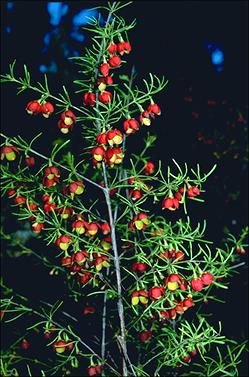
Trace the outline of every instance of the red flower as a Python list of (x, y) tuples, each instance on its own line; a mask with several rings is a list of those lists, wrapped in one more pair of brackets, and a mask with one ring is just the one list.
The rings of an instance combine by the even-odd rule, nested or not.
[(89, 223), (85, 222), (86, 231), (86, 235), (89, 236), (95, 236), (97, 234), (98, 230), (98, 224), (93, 222)]
[(66, 257), (63, 257), (60, 262), (63, 267), (70, 267), (72, 264), (72, 257), (70, 256)]
[(64, 235), (61, 236), (57, 239), (55, 243), (57, 247), (58, 247), (62, 250), (64, 251), (68, 249), (69, 245), (72, 241), (72, 237)]
[(57, 353), (64, 353), (66, 350), (67, 346), (67, 342), (62, 340), (59, 340), (53, 343), (53, 348), (56, 352)]
[(85, 93), (83, 97), (83, 101), (84, 105), (89, 106), (94, 106), (96, 101), (96, 95), (94, 93), (88, 92), (89, 93)]
[(118, 129), (114, 129), (107, 132), (107, 141), (110, 146), (113, 146), (114, 144), (118, 145), (122, 143), (123, 141), (123, 136), (121, 132), (122, 131), (116, 130)]
[(101, 102), (105, 104), (108, 104), (112, 99), (112, 93), (107, 91), (103, 91), (99, 96), (100, 103)]
[(143, 195), (140, 190), (130, 190), (129, 194), (132, 200), (134, 200), (134, 201), (139, 199), (142, 198)]
[(104, 161), (105, 157), (106, 151), (102, 146), (98, 146), (96, 147), (91, 150), (91, 154), (93, 155), (94, 160), (98, 161), (96, 162)]
[(86, 271), (79, 277), (79, 281), (81, 284), (85, 284), (89, 282), (89, 279), (90, 281), (93, 277), (93, 274), (87, 271)]
[(160, 107), (156, 104), (152, 104), (148, 106), (147, 111), (153, 114), (157, 115), (161, 115), (161, 111)]
[(179, 208), (179, 201), (175, 198), (165, 198), (162, 203), (162, 209), (165, 210), (163, 209), (168, 209), (172, 211), (173, 211)]
[(27, 104), (26, 109), (27, 113), (31, 115), (37, 115), (40, 111), (41, 113), (41, 107), (40, 103), (36, 100), (32, 100), (34, 101), (31, 101)]
[(132, 230), (145, 230), (147, 226), (148, 225), (150, 224), (150, 220), (146, 214), (144, 213), (139, 213), (132, 219), (129, 225), (129, 229)]
[(46, 170), (44, 172), (47, 179), (52, 180), (55, 178), (59, 178), (60, 176), (60, 171), (57, 167), (53, 166), (50, 166), (44, 169)]
[(1, 159), (2, 161), (5, 157), (8, 161), (14, 161), (16, 158), (16, 152), (20, 153), (19, 152), (18, 148), (14, 146), (3, 146), (1, 149)]
[(107, 135), (106, 133), (102, 133), (102, 134), (97, 135), (97, 143), (105, 145), (107, 145)]
[(42, 104), (40, 108), (40, 112), (41, 111), (43, 116), (46, 118), (48, 118), (54, 111), (54, 106), (49, 102), (45, 102), (47, 103)]
[(134, 118), (130, 118), (130, 119), (125, 120), (123, 124), (123, 127), (125, 131), (126, 135), (133, 134), (137, 131), (138, 131), (140, 126), (138, 121)]
[(171, 274), (165, 279), (164, 283), (170, 291), (174, 292), (175, 291), (179, 288), (182, 281), (182, 277), (180, 275), (176, 274)]
[(111, 229), (110, 230), (110, 225), (108, 223), (104, 223), (100, 225), (101, 230), (104, 235), (106, 235), (110, 233)]
[(98, 82), (98, 88), (101, 92), (105, 90), (107, 85), (111, 85), (113, 84), (113, 80), (111, 76), (106, 76), (108, 77), (103, 77), (99, 78), (97, 84)]
[(58, 127), (63, 134), (66, 134), (70, 131), (68, 130), (72, 130), (74, 126), (73, 122), (71, 125), (69, 125), (65, 124), (62, 120), (59, 120), (57, 124)]
[(148, 292), (144, 290), (137, 290), (133, 292), (132, 291), (131, 298), (132, 305), (136, 305), (140, 302), (145, 305), (147, 305), (148, 301)]
[(65, 124), (66, 125), (71, 125), (76, 122), (76, 117), (74, 113), (70, 110), (68, 110), (64, 112), (61, 115), (61, 119)]
[(121, 164), (123, 160), (124, 155), (121, 148), (117, 147), (113, 147), (115, 148), (109, 149), (106, 152), (106, 161), (109, 166), (113, 167), (114, 165)]
[(112, 56), (109, 61), (109, 65), (113, 68), (115, 68), (119, 67), (122, 61), (120, 57), (116, 55), (114, 56)]
[(192, 198), (199, 195), (200, 194), (200, 190), (196, 187), (191, 187), (187, 189), (187, 196), (190, 198)]
[(65, 220), (69, 218), (72, 214), (73, 213), (73, 209), (70, 207), (64, 207), (66, 206), (59, 208), (58, 207), (57, 212), (61, 217), (62, 218)]
[(143, 111), (140, 116), (139, 119), (139, 120), (142, 125), (149, 126), (151, 125), (151, 121), (150, 117), (151, 117), (155, 116), (151, 113), (147, 111)]
[(22, 196), (19, 196), (14, 199), (14, 203), (20, 205), (21, 206), (26, 202), (26, 198)]
[(73, 182), (69, 185), (69, 192), (70, 192), (72, 197), (74, 197), (74, 195), (79, 195), (83, 193), (84, 191), (85, 186), (83, 182), (78, 180), (77, 180)]
[(48, 213), (51, 212), (56, 209), (56, 203), (52, 202), (46, 202), (43, 207), (44, 212)]
[(95, 267), (97, 271), (101, 271), (103, 267), (107, 267), (106, 268), (110, 266), (110, 260), (107, 256), (103, 255), (99, 256), (97, 256), (94, 262)]
[(121, 42), (117, 44), (117, 50), (122, 56), (125, 52), (125, 54), (129, 54), (132, 49), (131, 44), (128, 42)]
[(44, 223), (38, 223), (36, 222), (32, 224), (32, 231), (37, 234), (39, 234), (44, 228)]
[(90, 366), (87, 368), (87, 372), (88, 376), (92, 376), (101, 375), (103, 369), (102, 366), (98, 365), (92, 365), (94, 366)]
[(191, 358), (190, 355), (187, 355), (183, 357), (182, 360), (182, 361), (186, 363), (190, 363), (191, 362)]
[(51, 196), (46, 194), (42, 196), (42, 201), (45, 202), (49, 201), (51, 198)]
[(77, 220), (72, 223), (72, 230), (76, 232), (78, 234), (84, 234), (86, 229), (85, 228), (85, 221), (83, 220)]
[(183, 307), (185, 311), (186, 310), (191, 307), (195, 305), (194, 304), (193, 301), (191, 297), (187, 297), (189, 298), (184, 299), (182, 303), (183, 303)]
[(84, 250), (80, 251), (79, 251), (74, 254), (73, 255), (72, 260), (73, 258), (73, 261), (80, 265), (82, 265), (86, 260), (89, 256), (89, 254)]
[(10, 190), (7, 190), (7, 195), (10, 197), (15, 195), (16, 194), (16, 190), (12, 189), (8, 189)]

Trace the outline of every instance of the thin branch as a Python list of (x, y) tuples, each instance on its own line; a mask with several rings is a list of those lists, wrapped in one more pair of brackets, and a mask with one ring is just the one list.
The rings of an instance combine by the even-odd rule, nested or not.
[[(104, 188), (98, 184), (81, 174), (77, 173), (75, 173), (77, 176), (83, 179), (89, 183), (102, 190), (103, 191), (105, 191), (105, 188)], [(31, 148), (30, 147), (29, 151), (45, 160), (49, 161), (50, 159), (42, 154)], [(55, 161), (53, 161), (54, 164), (63, 169), (69, 172), (72, 170), (59, 163)], [(10, 140), (12, 139), (8, 137), (2, 133), (0, 133), (0, 137), (1, 135), (5, 140), (10, 139)]]

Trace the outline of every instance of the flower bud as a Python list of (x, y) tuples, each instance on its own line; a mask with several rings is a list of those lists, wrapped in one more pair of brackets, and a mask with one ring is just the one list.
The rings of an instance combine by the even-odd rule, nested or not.
[(203, 288), (203, 283), (201, 279), (199, 278), (195, 279), (192, 279), (190, 283), (193, 290), (197, 291), (201, 291)]
[(83, 310), (83, 315), (94, 314), (96, 313), (96, 308), (92, 306), (86, 306)]
[(156, 287), (158, 286), (150, 288), (149, 292), (149, 296), (151, 300), (157, 300), (164, 296), (165, 292), (165, 291), (164, 287)]
[(30, 348), (30, 343), (25, 339), (23, 339), (20, 345), (23, 350), (26, 350)]
[(209, 272), (205, 272), (207, 273), (203, 273), (200, 278), (201, 278), (202, 283), (205, 285), (209, 285), (213, 282), (214, 278), (214, 276)]
[(102, 75), (106, 77), (107, 76), (109, 75), (109, 71), (110, 69), (109, 64), (105, 63), (103, 63), (100, 67), (100, 71)]
[(111, 57), (109, 61), (109, 65), (113, 68), (116, 68), (120, 66), (122, 62), (121, 58), (119, 56), (115, 55)]
[(136, 262), (138, 263), (134, 263), (132, 267), (132, 272), (134, 272), (138, 271), (142, 273), (145, 272), (148, 266), (147, 264), (140, 262)]
[(115, 53), (116, 53), (117, 49), (117, 45), (113, 43), (111, 43), (107, 50), (110, 55), (111, 53), (111, 55)]
[(25, 159), (25, 162), (26, 166), (31, 167), (35, 165), (35, 159), (36, 158), (32, 157), (27, 156)]
[(155, 165), (150, 161), (148, 161), (145, 166), (144, 171), (146, 175), (149, 175), (154, 173), (155, 171)]
[(146, 342), (152, 335), (152, 331), (148, 330), (146, 330), (140, 333), (139, 334), (139, 338), (141, 342)]

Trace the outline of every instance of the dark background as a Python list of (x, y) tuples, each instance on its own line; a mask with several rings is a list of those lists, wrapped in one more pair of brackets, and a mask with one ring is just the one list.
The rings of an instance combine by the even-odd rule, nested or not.
[[(137, 26), (129, 33), (133, 49), (128, 59), (127, 72), (135, 65), (139, 78), (146, 77), (149, 71), (159, 76), (164, 75), (169, 79), (169, 84), (164, 92), (155, 97), (162, 109), (162, 115), (153, 124), (149, 131), (158, 135), (157, 146), (151, 154), (154, 161), (160, 159), (168, 165), (173, 157), (180, 163), (187, 162), (191, 167), (199, 162), (204, 172), (209, 169), (217, 162), (216, 179), (210, 178), (206, 185), (205, 204), (194, 203), (190, 213), (194, 221), (200, 221), (204, 218), (208, 220), (207, 237), (219, 243), (223, 236), (222, 229), (226, 226), (237, 235), (242, 227), (246, 225), (248, 216), (247, 209), (247, 165), (244, 160), (228, 157), (217, 161), (212, 153), (219, 145), (219, 139), (211, 146), (204, 146), (197, 142), (196, 134), (200, 130), (210, 134), (216, 130), (223, 134), (229, 147), (230, 136), (227, 125), (236, 110), (241, 110), (247, 120), (248, 80), (248, 15), (248, 1), (136, 1), (130, 6), (122, 10), (122, 15), (128, 20), (137, 19)], [(82, 45), (68, 36), (72, 28), (71, 21), (72, 16), (83, 8), (88, 8), (106, 2), (84, 1), (69, 1), (69, 11), (60, 24), (59, 36), (45, 53), (43, 35), (51, 29), (45, 1), (17, 1), (11, 10), (7, 10), (7, 2), (1, 2), (2, 31), (1, 56), (2, 72), (6, 72), (10, 62), (17, 58), (17, 72), (21, 73), (22, 64), (27, 64), (31, 72), (32, 81), (41, 80), (42, 75), (39, 70), (40, 63), (49, 63), (53, 58), (58, 64), (58, 73), (48, 73), (48, 78), (55, 93), (63, 84), (69, 84), (76, 75), (76, 69), (64, 60), (62, 40), (66, 40), (67, 45), (82, 52), (84, 46), (90, 42), (90, 37), (86, 34)], [(11, 84), (4, 84), (1, 89), (2, 110), (1, 114), (2, 132), (12, 136), (19, 134), (30, 139), (40, 131), (44, 132), (39, 147), (40, 151), (49, 152), (47, 140), (61, 136), (55, 124), (50, 120), (46, 123), (42, 118), (34, 120), (27, 116), (24, 110), (27, 102), (35, 97), (32, 93), (25, 92), (16, 98), (15, 86)], [(61, 296), (61, 290), (66, 293), (61, 277), (55, 278), (50, 277), (38, 265), (27, 268), (29, 261), (24, 258), (17, 261), (7, 260), (3, 268), (3, 274), (8, 283), (21, 293), (38, 300), (43, 298), (46, 291), (47, 301), (52, 302)], [(247, 320), (248, 316), (246, 271), (242, 269), (240, 274), (232, 278), (229, 292), (221, 291), (219, 297), (227, 300), (226, 305), (210, 303), (210, 312), (215, 312), (215, 319), (220, 320), (224, 323), (224, 333), (229, 337), (244, 340), (247, 336)], [(206, 47), (207, 41), (219, 43), (224, 53), (223, 72), (216, 71)], [(211, 98), (228, 101), (229, 106), (210, 109), (206, 103)], [(238, 150), (242, 153), (246, 144), (237, 129), (234, 131)], [(227, 198), (232, 190), (238, 192), (237, 200), (232, 201)], [(134, 144), (142, 146), (141, 134), (134, 135)], [(191, 115), (191, 111), (199, 111), (200, 118), (197, 122)], [(193, 95), (193, 102), (189, 105), (183, 98), (188, 95)], [(246, 364), (244, 360), (240, 375), (246, 375)], [(10, 25), (11, 33), (6, 31)]]

